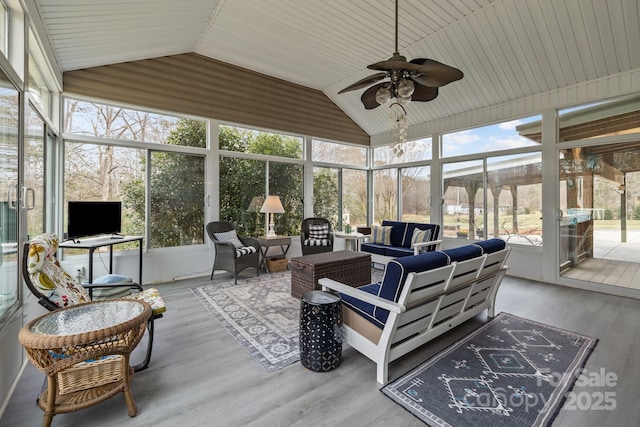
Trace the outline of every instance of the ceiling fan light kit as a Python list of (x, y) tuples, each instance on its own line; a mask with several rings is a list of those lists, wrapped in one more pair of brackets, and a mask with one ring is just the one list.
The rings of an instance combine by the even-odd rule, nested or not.
[[(428, 102), (438, 97), (438, 88), (464, 77), (463, 73), (458, 69), (428, 58), (417, 58), (409, 61), (403, 56), (399, 54), (398, 43), (398, 0), (395, 0), (395, 52), (390, 59), (369, 65), (367, 69), (382, 71), (364, 78), (341, 90), (339, 94), (371, 86), (361, 94), (361, 102), (367, 110), (376, 108), (396, 98), (390, 105), (391, 110), (391, 119), (396, 133), (392, 150), (399, 156), (405, 154), (400, 145), (406, 141), (407, 120), (405, 106), (410, 102)], [(378, 82), (385, 79), (390, 81)]]

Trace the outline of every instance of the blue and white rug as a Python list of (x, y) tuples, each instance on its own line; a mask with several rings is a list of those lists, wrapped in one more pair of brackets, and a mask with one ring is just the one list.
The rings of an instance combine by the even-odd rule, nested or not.
[(300, 300), (291, 296), (290, 287), (290, 272), (286, 271), (238, 280), (238, 285), (234, 285), (233, 281), (218, 283), (210, 283), (192, 287), (192, 291), (204, 306), (246, 350), (258, 362), (268, 371), (278, 370), (299, 360), (299, 320)]
[(384, 387), (381, 391), (427, 424), (433, 426), (474, 426), (510, 427), (547, 426), (551, 424), (596, 344), (596, 339), (501, 312), (490, 321), (410, 372)]

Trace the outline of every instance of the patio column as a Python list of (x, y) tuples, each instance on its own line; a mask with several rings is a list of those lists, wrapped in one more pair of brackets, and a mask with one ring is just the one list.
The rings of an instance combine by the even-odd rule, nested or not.
[(516, 234), (518, 234), (518, 222), (517, 218), (518, 202), (517, 198), (518, 190), (516, 185), (510, 185), (510, 190), (512, 198), (512, 231)]
[(492, 194), (493, 198), (493, 231), (494, 229), (493, 236), (495, 237), (499, 237), (500, 230), (499, 227), (499, 200), (500, 194), (502, 190), (502, 185), (498, 183), (492, 183), (494, 184), (489, 184), (489, 188)]

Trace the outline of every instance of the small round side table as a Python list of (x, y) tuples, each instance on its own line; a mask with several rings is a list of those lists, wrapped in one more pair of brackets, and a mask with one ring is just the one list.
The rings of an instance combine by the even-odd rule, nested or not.
[(329, 371), (338, 367), (341, 361), (342, 349), (342, 317), (341, 298), (336, 295), (322, 291), (312, 291), (304, 294), (301, 300), (300, 319), (300, 359), (303, 366), (312, 371), (321, 372)]
[(146, 302), (130, 299), (114, 299), (75, 305), (48, 313), (30, 321), (21, 330), (18, 337), (23, 345), (32, 364), (47, 375), (47, 387), (38, 397), (38, 404), (45, 412), (42, 426), (49, 426), (54, 415), (79, 410), (103, 401), (121, 392), (124, 394), (129, 416), (136, 416), (137, 410), (130, 388), (133, 370), (129, 365), (129, 356), (144, 334), (146, 324), (152, 313), (151, 306)]

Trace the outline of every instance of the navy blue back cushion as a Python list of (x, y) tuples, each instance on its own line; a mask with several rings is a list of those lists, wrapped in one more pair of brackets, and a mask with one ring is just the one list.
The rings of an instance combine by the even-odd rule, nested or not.
[(400, 285), (403, 284), (408, 274), (412, 272), (421, 272), (445, 266), (449, 264), (448, 257), (439, 252), (433, 252), (413, 256), (397, 258), (390, 261), (386, 266), (380, 290), (379, 296), (392, 301), (397, 302), (402, 289)]
[[(449, 264), (448, 256), (440, 252), (430, 252), (423, 254), (393, 259), (387, 264), (378, 295), (383, 298), (397, 302), (402, 290), (405, 281), (408, 274), (412, 272), (421, 272), (445, 266)], [(374, 317), (383, 324), (387, 322), (389, 311), (379, 308), (375, 308)]]
[(405, 234), (407, 226), (406, 222), (391, 221), (387, 220), (382, 220), (382, 226), (392, 226), (390, 240), (391, 246), (401, 247), (405, 238)]
[[(424, 230), (431, 230), (431, 235), (430, 240), (437, 240), (439, 233), (439, 225), (435, 224), (417, 223), (409, 222), (407, 224), (407, 228), (403, 244), (402, 246), (409, 248), (411, 247), (411, 242), (413, 234), (415, 229)], [(434, 246), (432, 246), (427, 248), (427, 250), (434, 250)]]
[(473, 244), (441, 251), (441, 252), (449, 256), (451, 262), (458, 261), (464, 261), (481, 256), (482, 256), (483, 252), (482, 248)]
[(484, 253), (493, 253), (505, 249), (507, 243), (503, 240), (498, 238), (493, 238), (484, 241), (476, 242), (475, 245), (479, 246), (483, 249)]

